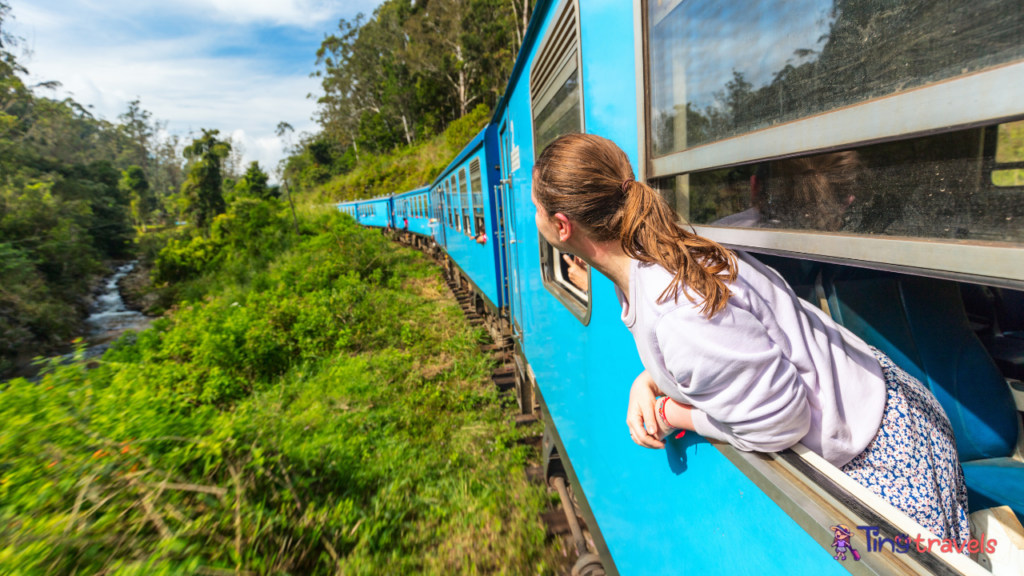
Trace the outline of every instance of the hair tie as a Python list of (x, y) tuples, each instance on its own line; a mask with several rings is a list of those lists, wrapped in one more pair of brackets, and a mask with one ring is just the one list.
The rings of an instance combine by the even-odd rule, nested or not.
[(622, 183), (621, 190), (624, 195), (628, 192), (628, 188), (631, 183), (635, 182), (635, 180), (631, 178), (626, 180)]

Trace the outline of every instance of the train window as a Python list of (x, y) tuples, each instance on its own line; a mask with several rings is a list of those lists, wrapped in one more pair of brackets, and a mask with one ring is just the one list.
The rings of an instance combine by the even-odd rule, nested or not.
[(457, 176), (454, 173), (449, 180), (449, 185), (451, 192), (451, 196), (453, 203), (453, 212), (454, 222), (453, 227), (460, 232), (462, 230), (461, 215), (462, 207), (459, 203), (458, 184)]
[(530, 79), (531, 105), (534, 121), (534, 151), (537, 156), (560, 135), (583, 132), (584, 126), (582, 87), (580, 81), (579, 35), (577, 17), (578, 10), (574, 0), (567, 0), (560, 9), (539, 49), (531, 68)]
[(688, 223), (715, 226), (780, 229), (871, 235), (1024, 243), (1024, 192), (992, 185), (1002, 166), (1024, 169), (1024, 162), (998, 162), (997, 143), (1011, 141), (1008, 135), (1022, 130), (1021, 123), (1007, 131), (1006, 125), (975, 128), (913, 139), (875, 144), (847, 150), (700, 172), (664, 179), (657, 184), (666, 198)]
[(452, 198), (449, 181), (444, 183), (445, 191), (445, 196), (447, 207), (448, 227), (454, 228), (454, 208), (452, 205)]
[(590, 294), (591, 274), (589, 266), (573, 255), (563, 253), (548, 243), (542, 236), (538, 234), (541, 254), (542, 279), (544, 286), (584, 324), (589, 324), (591, 308)]
[(470, 198), (468, 192), (468, 182), (465, 168), (459, 169), (459, 188), (462, 213), (463, 231), (468, 235), (473, 235), (471, 217), (472, 207), (470, 203)]
[(730, 0), (667, 1), (647, 2), (649, 105), (649, 129), (652, 155), (659, 156), (968, 74), (1020, 59), (1024, 54), (1024, 5), (1018, 0), (952, 0), (947, 2), (866, 0), (854, 3), (836, 3), (831, 0), (769, 0), (753, 3)]
[(482, 189), (482, 181), (481, 166), (479, 158), (475, 158), (470, 164), (470, 178), (472, 194), (473, 215), (476, 234), (486, 231), (484, 217), (484, 203)]
[(1024, 187), (1024, 121), (1019, 121), (999, 125), (996, 137), (995, 161), (991, 179), (993, 184), (1000, 187)]

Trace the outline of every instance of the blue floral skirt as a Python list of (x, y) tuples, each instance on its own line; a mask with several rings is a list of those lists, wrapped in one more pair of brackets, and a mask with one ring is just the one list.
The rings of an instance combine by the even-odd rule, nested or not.
[(841, 468), (844, 473), (912, 518), (940, 538), (952, 539), (962, 545), (970, 538), (966, 487), (950, 422), (938, 401), (922, 383), (897, 366), (884, 353), (872, 348), (882, 368), (887, 388), (887, 401), (880, 428), (876, 436), (863, 452)]

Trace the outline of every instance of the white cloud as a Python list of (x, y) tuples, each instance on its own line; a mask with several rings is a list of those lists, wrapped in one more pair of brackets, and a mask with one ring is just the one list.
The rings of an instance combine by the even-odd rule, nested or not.
[(314, 0), (186, 0), (171, 7), (164, 3), (105, 0), (12, 0), (14, 33), (25, 38), (34, 55), (26, 63), (31, 72), (28, 82), (56, 80), (63, 84), (56, 96), (71, 95), (102, 118), (115, 119), (135, 98), (158, 119), (169, 121), (168, 131), (184, 137), (203, 128), (216, 128), (223, 134), (238, 134), (246, 149), (245, 162), (256, 160), (270, 173), (284, 155), (283, 142), (273, 133), (278, 122), (287, 121), (299, 132), (317, 130), (311, 118), (317, 105), (306, 94), (319, 92), (319, 82), (307, 75), (313, 70), (317, 46), (338, 17), (352, 18), (359, 11), (370, 13), (380, 0), (348, 0), (340, 4)]

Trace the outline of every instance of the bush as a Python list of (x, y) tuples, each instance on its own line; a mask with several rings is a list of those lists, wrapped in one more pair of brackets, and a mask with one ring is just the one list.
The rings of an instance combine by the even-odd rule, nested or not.
[[(389, 244), (378, 232), (361, 229), (349, 218), (333, 211), (303, 222), (303, 237), (267, 256), (267, 266), (250, 274), (248, 285), (233, 283), (223, 270), (206, 274), (220, 277), (217, 289), (156, 322), (153, 329), (123, 337), (91, 371), (82, 363), (51, 368), (38, 383), (17, 379), (6, 384), (0, 409), (0, 564), (23, 574), (61, 573), (160, 574), (247, 570), (259, 574), (501, 573), (552, 573), (558, 550), (548, 545), (537, 514), (549, 503), (544, 489), (527, 484), (521, 470), (529, 452), (516, 440), (537, 430), (516, 430), (489, 377), (490, 360), (477, 349), (482, 333), (469, 327), (433, 266), (418, 253)], [(221, 258), (232, 263), (253, 244), (232, 244), (250, 226), (275, 228), (273, 212), (251, 205), (221, 231)]]

